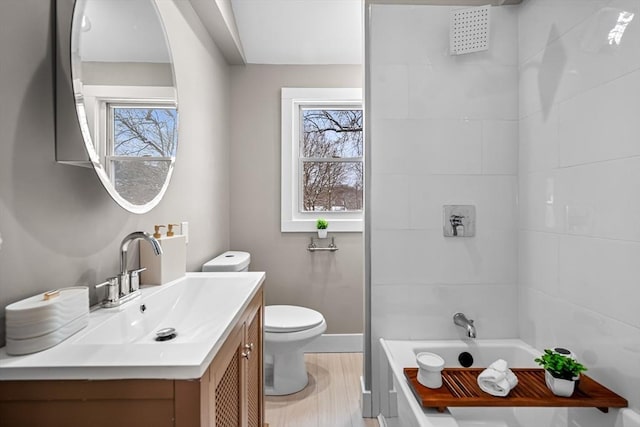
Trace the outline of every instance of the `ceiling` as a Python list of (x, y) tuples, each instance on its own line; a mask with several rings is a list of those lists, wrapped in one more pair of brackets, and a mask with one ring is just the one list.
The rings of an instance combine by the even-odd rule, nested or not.
[(363, 35), (362, 0), (231, 0), (237, 26), (247, 63), (262, 64), (361, 64), (363, 56)]
[(78, 50), (82, 61), (115, 62), (154, 62), (163, 63), (170, 62), (170, 56), (160, 18), (153, 5), (149, 0), (94, 0), (78, 3), (81, 7), (75, 11), (76, 16), (83, 19), (81, 27), (79, 19), (73, 24), (80, 26), (77, 30), (78, 44)]
[[(363, 9), (364, 0), (230, 0), (237, 29), (244, 54), (244, 62), (257, 64), (363, 64)], [(368, 0), (369, 3), (451, 5), (461, 5), (478, 6), (488, 4), (496, 6), (522, 3), (521, 0)]]
[[(277, 64), (363, 64), (363, 0), (215, 0), (190, 0), (208, 29), (220, 45), (230, 63)], [(91, 27), (81, 32), (80, 54), (85, 61), (169, 62), (169, 54), (165, 44), (156, 41), (164, 39), (163, 30), (151, 0), (86, 0), (86, 5), (80, 16), (84, 15)], [(476, 5), (490, 3), (496, 5), (518, 3), (522, 0), (367, 0), (371, 3), (423, 4), (459, 4)], [(221, 28), (234, 36), (229, 39), (224, 31), (219, 34), (214, 31)], [(238, 35), (242, 48), (237, 44)]]

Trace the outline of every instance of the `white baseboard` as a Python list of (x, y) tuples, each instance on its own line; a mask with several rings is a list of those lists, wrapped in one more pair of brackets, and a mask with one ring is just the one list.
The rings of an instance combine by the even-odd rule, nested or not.
[(323, 334), (304, 348), (304, 353), (340, 353), (363, 352), (363, 334)]
[(397, 398), (397, 392), (394, 386), (389, 392), (389, 412), (388, 416), (391, 417), (398, 417)]
[[(371, 391), (366, 389), (364, 383), (364, 379), (361, 375), (360, 380), (361, 391), (360, 404), (362, 413), (362, 417), (369, 418), (373, 418), (372, 398)], [(387, 424), (380, 424), (381, 427)]]

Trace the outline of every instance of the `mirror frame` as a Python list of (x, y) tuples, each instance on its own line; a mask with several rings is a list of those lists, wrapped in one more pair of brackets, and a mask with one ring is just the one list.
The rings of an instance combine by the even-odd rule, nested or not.
[[(105, 189), (114, 201), (121, 207), (129, 212), (136, 214), (145, 214), (159, 204), (166, 192), (172, 177), (177, 156), (178, 147), (176, 147), (176, 154), (170, 162), (165, 180), (158, 194), (148, 202), (140, 205), (134, 204), (124, 198), (117, 192), (97, 154), (86, 121), (83, 124), (79, 117), (76, 104), (82, 102), (82, 98), (76, 99), (73, 87), (71, 48), (73, 17), (76, 4), (83, 0), (56, 0), (55, 5), (56, 9), (54, 50), (55, 66), (55, 88), (54, 92), (55, 104), (55, 161), (59, 163), (77, 166), (93, 168)], [(178, 110), (178, 100), (175, 67), (172, 59), (171, 64), (173, 75), (176, 103), (176, 110)], [(159, 16), (164, 32), (169, 54), (173, 58), (164, 24), (158, 11)], [(177, 125), (179, 146), (179, 113)]]

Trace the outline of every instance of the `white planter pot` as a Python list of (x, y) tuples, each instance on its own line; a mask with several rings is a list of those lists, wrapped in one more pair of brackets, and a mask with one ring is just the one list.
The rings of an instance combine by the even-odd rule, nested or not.
[(327, 229), (319, 229), (317, 230), (318, 234), (318, 237), (322, 239), (326, 238), (327, 236)]
[(580, 377), (576, 377), (572, 380), (568, 380), (564, 379), (556, 378), (547, 371), (545, 371), (545, 381), (548, 388), (552, 391), (554, 395), (562, 397), (570, 397), (573, 393), (575, 388), (576, 380)]

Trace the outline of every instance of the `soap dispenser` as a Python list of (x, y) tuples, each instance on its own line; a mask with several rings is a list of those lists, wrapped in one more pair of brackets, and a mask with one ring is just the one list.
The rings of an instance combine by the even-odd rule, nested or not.
[[(153, 237), (157, 239), (160, 239), (162, 236), (160, 232), (160, 228), (164, 228), (166, 226), (162, 225), (155, 225), (154, 228), (155, 231), (154, 232)], [(171, 224), (169, 229), (170, 231), (171, 229)]]
[(167, 237), (171, 237), (175, 234), (173, 230), (173, 227), (176, 227), (180, 225), (178, 224), (168, 224), (168, 229), (167, 234), (166, 232)]
[(153, 235), (158, 241), (162, 249), (162, 254), (158, 256), (152, 253), (150, 245), (139, 245), (140, 257), (140, 267), (147, 270), (140, 270), (140, 283), (146, 285), (161, 285), (184, 276), (186, 271), (186, 241), (185, 236), (175, 234), (174, 230), (175, 224), (168, 224), (166, 236), (160, 233), (160, 229), (166, 227), (163, 225), (154, 225), (155, 231)]

